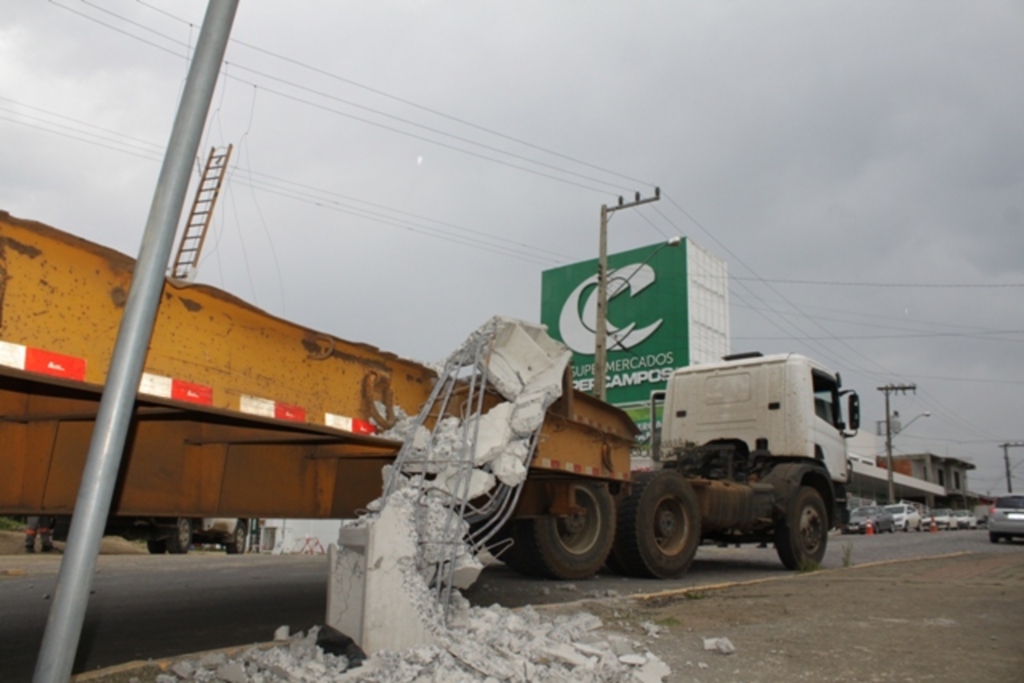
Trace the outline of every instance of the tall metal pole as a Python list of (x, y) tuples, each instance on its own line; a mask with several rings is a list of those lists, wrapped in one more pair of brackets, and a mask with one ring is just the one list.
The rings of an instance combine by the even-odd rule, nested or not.
[(894, 481), (892, 445), (892, 430), (889, 398), (891, 393), (897, 392), (902, 393), (909, 391), (916, 392), (916, 384), (900, 384), (898, 385), (890, 384), (882, 387), (877, 387), (877, 390), (884, 392), (885, 396), (886, 430), (887, 469), (888, 491), (888, 502), (891, 504), (896, 502)]
[(599, 245), (598, 285), (598, 301), (596, 314), (595, 335), (594, 395), (602, 401), (606, 399), (607, 355), (607, 315), (608, 297), (607, 228), (609, 214), (621, 209), (630, 208), (660, 200), (660, 188), (656, 187), (654, 196), (646, 199), (641, 199), (638, 191), (635, 196), (635, 201), (623, 204), (623, 198), (619, 197), (618, 205), (610, 207), (606, 205), (601, 206)]
[(100, 543), (108, 515), (124, 446), (176, 229), (187, 190), (192, 163), (195, 158), (239, 0), (210, 0), (159, 176), (91, 440), (57, 584), (32, 683), (64, 683), (69, 680), (82, 629)]
[(1008, 449), (1012, 447), (1024, 447), (1024, 442), (1008, 442), (1000, 445), (1004, 451), (1004, 457), (1007, 485), (1007, 493), (1013, 493), (1012, 484), (1012, 477)]

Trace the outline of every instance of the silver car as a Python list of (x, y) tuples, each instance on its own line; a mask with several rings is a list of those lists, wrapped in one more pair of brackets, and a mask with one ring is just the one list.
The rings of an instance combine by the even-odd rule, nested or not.
[(884, 508), (892, 514), (896, 528), (905, 532), (912, 529), (920, 532), (922, 529), (922, 517), (915, 507), (908, 504), (901, 503), (897, 504), (886, 505)]
[(1006, 495), (998, 498), (989, 512), (988, 522), (989, 536), (991, 543), (997, 543), (1001, 539), (1011, 540), (1015, 536), (1024, 538), (1024, 495)]

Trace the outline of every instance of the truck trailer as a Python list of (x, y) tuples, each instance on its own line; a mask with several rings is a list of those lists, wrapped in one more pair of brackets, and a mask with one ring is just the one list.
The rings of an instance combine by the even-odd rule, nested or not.
[[(217, 288), (166, 278), (128, 435), (108, 528), (147, 539), (155, 551), (186, 548), (202, 519), (244, 519), (264, 517), (350, 519), (382, 492), (382, 468), (394, 459), (402, 444), (387, 433), (401, 414), (416, 415), (438, 378), (433, 369), (364, 343), (348, 341), (271, 315)], [(0, 514), (68, 516), (72, 513), (134, 266), (130, 257), (62, 231), (0, 212), (0, 437), (6, 445), (0, 453)], [(623, 493), (630, 479), (630, 451), (637, 429), (625, 413), (573, 389), (566, 374), (561, 398), (548, 409), (539, 442), (513, 516), (536, 544), (544, 570), (551, 576), (589, 576), (601, 568), (614, 540), (614, 497)]]

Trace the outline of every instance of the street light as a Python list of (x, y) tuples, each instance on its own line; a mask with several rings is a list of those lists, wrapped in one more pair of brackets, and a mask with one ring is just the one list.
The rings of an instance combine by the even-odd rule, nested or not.
[(607, 311), (608, 301), (624, 289), (632, 278), (663, 249), (667, 247), (677, 247), (682, 241), (683, 237), (675, 236), (660, 245), (647, 256), (633, 271), (629, 276), (623, 279), (616, 290), (609, 295), (607, 290), (610, 285), (607, 275), (607, 255), (605, 254), (599, 266), (598, 293), (598, 304), (596, 313), (595, 334), (595, 361), (594, 365), (595, 395), (602, 401), (606, 400), (607, 334)]
[[(931, 416), (931, 411), (926, 411), (913, 417), (910, 421), (905, 424), (898, 427), (894, 430), (894, 435), (897, 435), (908, 428), (913, 422), (922, 417), (927, 418)], [(898, 416), (898, 411), (894, 412), (894, 416)]]

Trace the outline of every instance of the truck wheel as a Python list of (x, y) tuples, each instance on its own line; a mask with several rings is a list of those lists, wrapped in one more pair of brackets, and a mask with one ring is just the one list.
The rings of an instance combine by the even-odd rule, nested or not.
[(147, 549), (150, 554), (165, 554), (167, 551), (166, 539), (152, 539), (147, 541)]
[(682, 475), (672, 469), (639, 473), (634, 477), (630, 496), (621, 502), (619, 508), (619, 520), (613, 552), (615, 563), (625, 574), (638, 577), (673, 578), (682, 575), (691, 564), (700, 541), (700, 517), (697, 497), (691, 486)]
[(186, 554), (189, 550), (192, 544), (192, 532), (191, 523), (188, 518), (177, 518), (173, 530), (166, 540), (167, 551), (172, 554)]
[(566, 517), (543, 516), (538, 518), (521, 520), (514, 525), (513, 537), (517, 547), (511, 551), (509, 566), (525, 574), (565, 580), (578, 580), (593, 576), (602, 568), (610, 552), (614, 540), (615, 518), (615, 505), (607, 486), (578, 484), (574, 488), (575, 504), (583, 509), (582, 513)]
[(811, 487), (803, 486), (791, 502), (785, 520), (776, 527), (776, 537), (775, 546), (780, 559), (786, 568), (793, 570), (810, 568), (822, 561), (827, 546), (828, 520), (823, 500), (818, 491)]
[(232, 537), (225, 545), (225, 550), (227, 554), (239, 554), (245, 552), (246, 542), (248, 534), (248, 525), (245, 520), (239, 519), (236, 524)]

